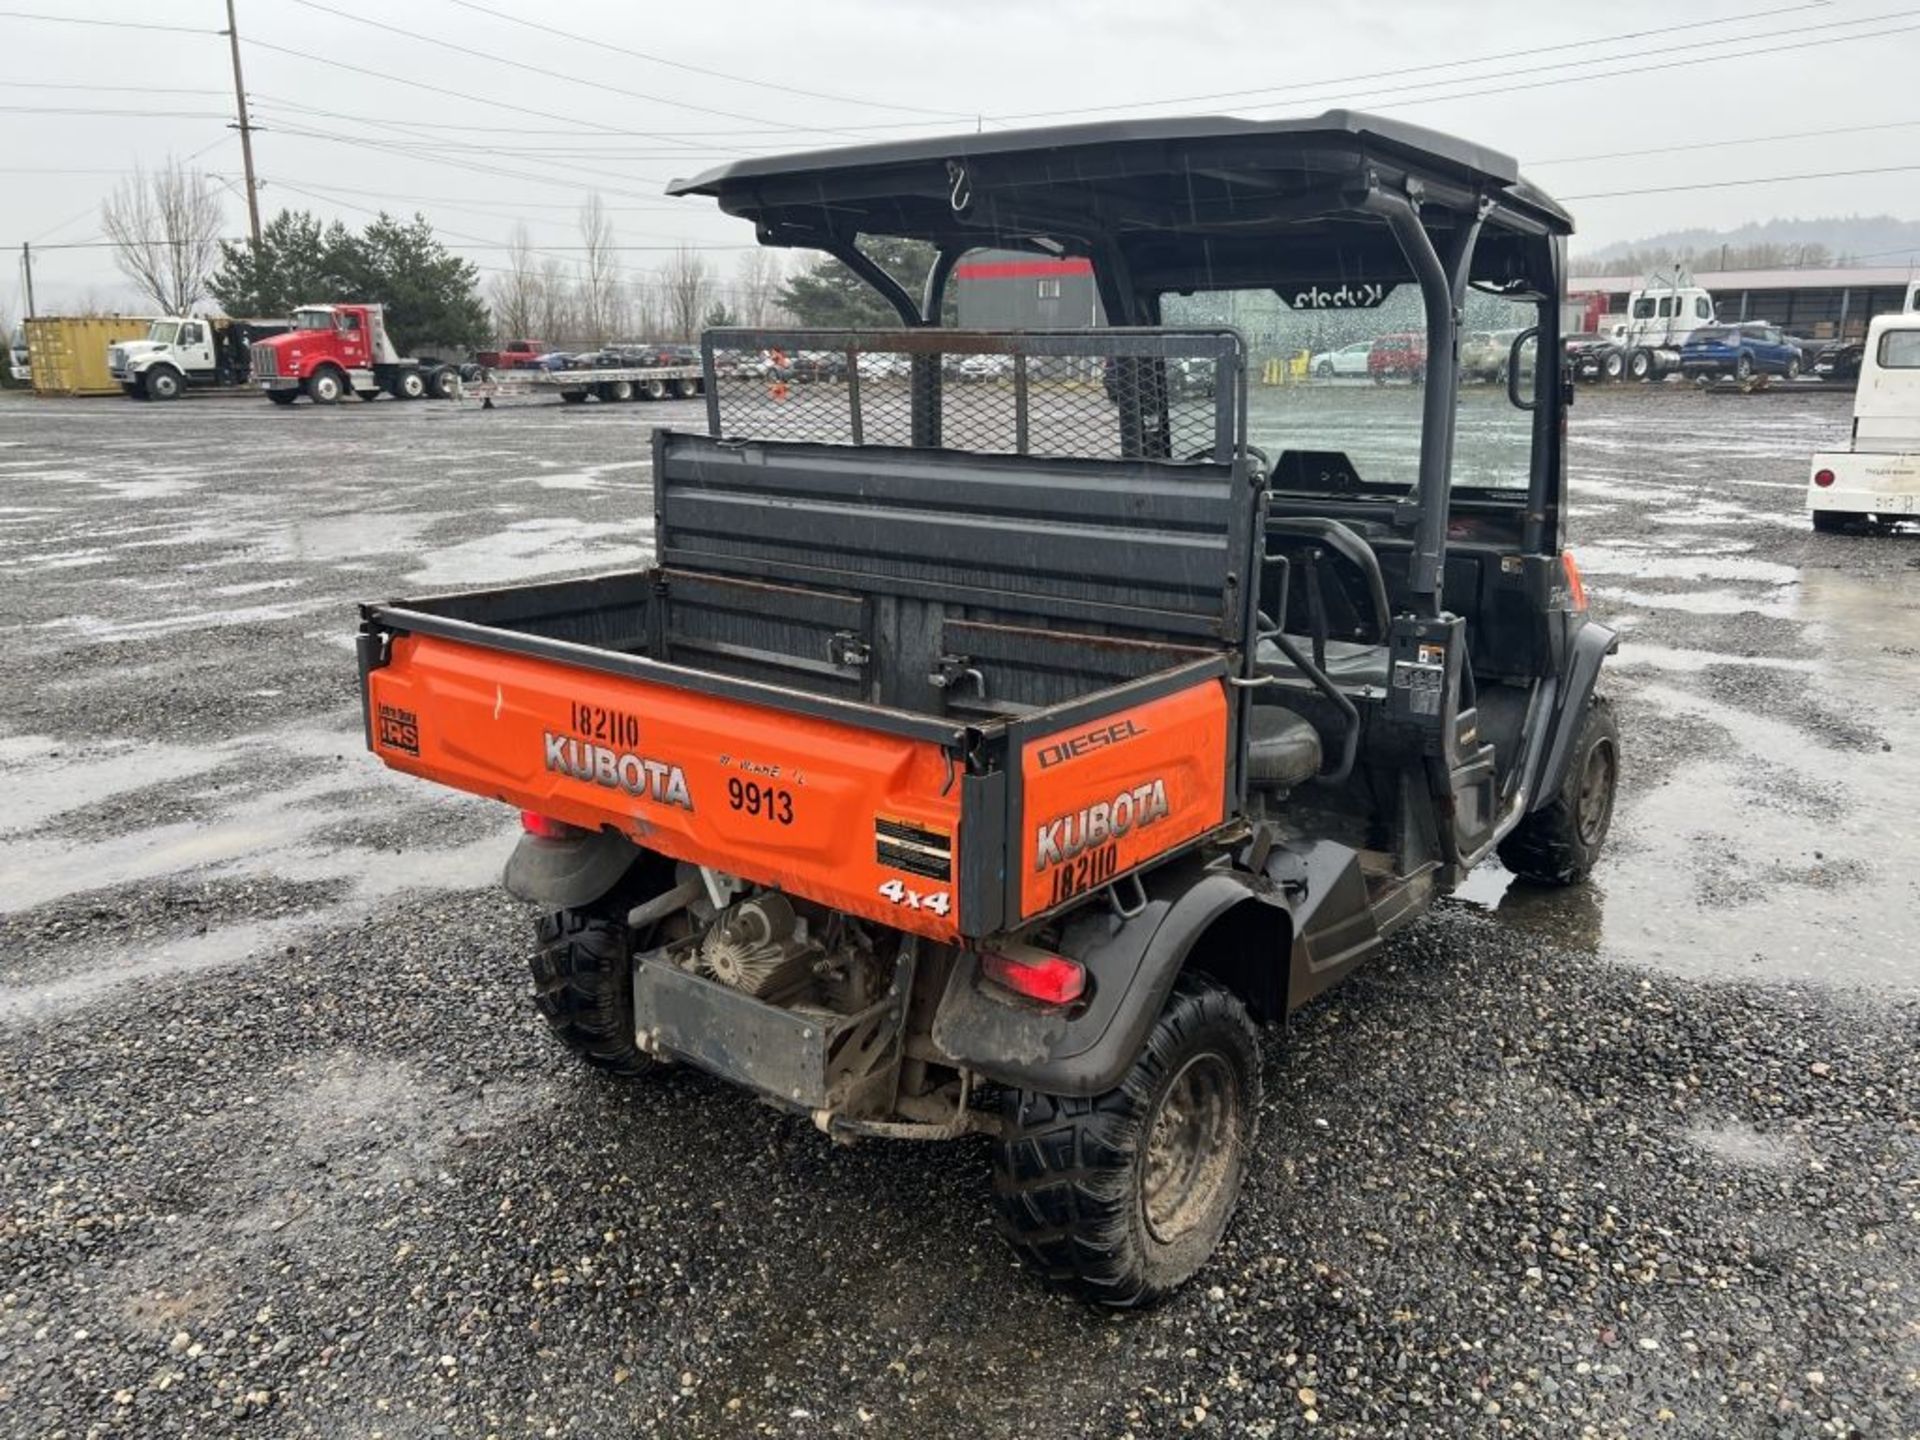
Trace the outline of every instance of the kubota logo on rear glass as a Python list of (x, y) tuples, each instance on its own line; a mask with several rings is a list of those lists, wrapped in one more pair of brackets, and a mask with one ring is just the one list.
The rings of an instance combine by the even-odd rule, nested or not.
[(546, 769), (663, 804), (675, 805), (690, 811), (694, 809), (682, 767), (566, 735), (543, 732)]

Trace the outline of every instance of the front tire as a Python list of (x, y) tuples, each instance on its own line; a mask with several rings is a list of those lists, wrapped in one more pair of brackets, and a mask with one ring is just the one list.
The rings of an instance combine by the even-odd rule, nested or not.
[(994, 1149), (994, 1203), (1001, 1232), (1018, 1254), (1056, 1286), (1093, 1303), (1114, 1307), (1150, 1305), (1178, 1288), (1210, 1259), (1237, 1203), (1257, 1127), (1261, 1090), (1258, 1036), (1240, 999), (1201, 974), (1182, 975), (1129, 1071), (1115, 1089), (1087, 1099), (1024, 1091), (1007, 1093), (1004, 1130)]
[(1609, 701), (1597, 696), (1591, 700), (1560, 788), (1549, 804), (1530, 812), (1499, 846), (1500, 859), (1516, 876), (1539, 885), (1567, 886), (1585, 879), (1596, 862), (1610, 827), (1619, 777), (1619, 734)]
[(310, 400), (317, 404), (332, 405), (340, 401), (346, 389), (345, 379), (338, 370), (329, 367), (316, 371), (305, 383), (305, 390)]
[(270, 390), (265, 393), (271, 401), (280, 406), (290, 406), (296, 402), (299, 391), (290, 389), (284, 390)]
[(623, 918), (597, 909), (561, 910), (537, 921), (537, 946), (530, 961), (536, 1006), (557, 1038), (589, 1064), (618, 1074), (637, 1075), (650, 1069), (655, 1062), (638, 1047), (634, 1039), (632, 935)]
[(178, 398), (182, 389), (182, 380), (178, 373), (166, 368), (157, 368), (148, 372), (142, 382), (143, 389), (148, 398), (157, 401), (171, 401)]
[(1753, 378), (1754, 368), (1751, 357), (1743, 353), (1736, 360), (1734, 370), (1735, 379), (1743, 384)]

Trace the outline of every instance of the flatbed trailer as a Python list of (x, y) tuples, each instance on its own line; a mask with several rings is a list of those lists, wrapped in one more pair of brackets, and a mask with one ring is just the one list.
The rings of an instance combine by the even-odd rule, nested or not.
[(637, 399), (693, 398), (701, 392), (702, 370), (698, 364), (666, 367), (616, 367), (553, 371), (531, 371), (515, 376), (515, 383), (523, 381), (531, 392), (555, 391), (565, 403), (582, 403), (591, 396), (613, 403)]

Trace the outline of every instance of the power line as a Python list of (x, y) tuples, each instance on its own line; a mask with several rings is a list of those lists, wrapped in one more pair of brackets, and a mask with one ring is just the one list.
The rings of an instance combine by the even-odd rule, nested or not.
[[(1119, 110), (1130, 110), (1321, 88), (1481, 64), (1663, 35), (1707, 27), (1740, 23), (1808, 10), (1828, 8), (1828, 0), (1814, 0), (1763, 12), (1633, 31), (1473, 57), (1297, 83), (1280, 88), (1258, 87), (1053, 110), (997, 114), (986, 117), (998, 121), (1042, 119)], [(1472, 81), (1487, 77), (1459, 77)]]
[(1746, 186), (1858, 177), (1920, 170), (1920, 164), (1905, 165), (1701, 182), (1692, 184), (1642, 188), (1571, 195), (1559, 198), (1569, 201), (1617, 198)]
[[(480, 50), (438, 37), (423, 34), (306, 0), (292, 0), (295, 4), (339, 18), (465, 55), (572, 84), (585, 86), (625, 97), (730, 119), (754, 121), (764, 120), (765, 116), (744, 114), (636, 91)], [(796, 127), (816, 130), (820, 133), (847, 135), (828, 127)]]
[(219, 35), (220, 31), (197, 27), (64, 16), (5, 10), (0, 12), (0, 19), (16, 19), (49, 23), (88, 25), (98, 27), (206, 35)]
[(159, 111), (143, 109), (114, 109), (82, 107), (33, 106), (0, 105), (0, 113), (81, 115), (107, 117), (133, 117), (145, 119), (204, 119), (224, 120), (228, 117), (223, 111), (200, 112), (172, 111)]
[[(1653, 73), (1710, 64), (1722, 65), (1735, 60), (1909, 33), (1920, 29), (1920, 22), (1878, 31), (1800, 41), (1796, 43), (1723, 53), (1622, 69), (1563, 76), (1520, 84), (1508, 83), (1481, 90), (1469, 90), (1430, 96), (1418, 96), (1391, 102), (1378, 108), (1389, 111), (1410, 106), (1491, 96), (1509, 96), (1519, 91), (1566, 86), (1603, 79), (1641, 76)], [(1371, 107), (1372, 100), (1353, 102), (1363, 107)], [(1795, 34), (1800, 32), (1782, 31), (1775, 35)], [(1614, 56), (1607, 59), (1636, 58), (1629, 56)], [(1920, 11), (1909, 11), (1898, 14), (1920, 14)], [(1516, 75), (1531, 72), (1523, 71), (1510, 72)]]
[(248, 46), (386, 81), (390, 83), (424, 90), (498, 110), (508, 110), (598, 131), (613, 129), (598, 122), (531, 108), (495, 97), (480, 96), (369, 68), (249, 37), (244, 43)]
[(566, 31), (464, 0), (450, 0), (453, 4), (497, 19), (601, 49), (699, 75), (777, 92), (839, 103), (937, 116), (944, 122), (965, 122), (967, 115), (919, 106), (871, 100), (822, 92), (766, 81), (708, 68), (621, 46), (597, 38)]
[(225, 91), (219, 89), (126, 85), (106, 85), (90, 83), (56, 82), (34, 82), (11, 79), (0, 80), (0, 89), (39, 89), (93, 92), (111, 92), (214, 96), (225, 95)]
[(1527, 161), (1529, 169), (1545, 165), (1584, 163), (1622, 158), (1653, 156), (1690, 151), (1871, 132), (1914, 127), (1920, 124), (1920, 119), (1874, 124), (1682, 144), (1577, 156), (1532, 160)]
[[(444, 166), (564, 188), (580, 189), (581, 181), (529, 174), (431, 153), (427, 148), (377, 137), (335, 134), (331, 132), (293, 128), (281, 125), (274, 132), (282, 136), (348, 145)], [(569, 170), (596, 182), (611, 193), (634, 199), (649, 199), (655, 197), (642, 192), (608, 188), (604, 182), (609, 179), (629, 184), (660, 184), (649, 178), (581, 167), (553, 160), (552, 168)]]

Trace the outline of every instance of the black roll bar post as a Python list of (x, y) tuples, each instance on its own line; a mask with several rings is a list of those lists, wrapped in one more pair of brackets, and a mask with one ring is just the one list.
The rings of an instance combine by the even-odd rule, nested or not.
[(1418, 214), (1422, 186), (1410, 179), (1407, 194), (1386, 191), (1371, 177), (1361, 207), (1381, 216), (1391, 229), (1420, 285), (1428, 334), (1417, 494), (1418, 510), (1409, 573), (1409, 590), (1418, 613), (1429, 619), (1440, 614), (1445, 558), (1451, 464), (1458, 385), (1458, 342), (1471, 257), (1487, 208), (1483, 199), (1471, 221), (1459, 229), (1444, 263)]

